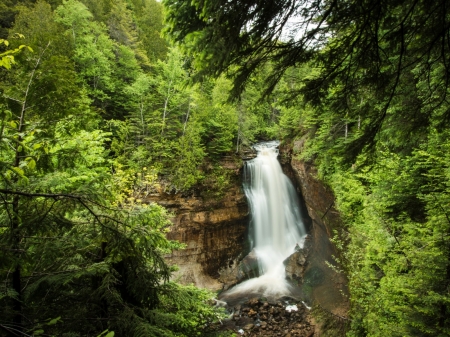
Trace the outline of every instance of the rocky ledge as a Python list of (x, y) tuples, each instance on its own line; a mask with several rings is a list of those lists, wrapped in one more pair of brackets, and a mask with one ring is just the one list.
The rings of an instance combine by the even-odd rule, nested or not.
[[(224, 284), (222, 290), (226, 291), (228, 289), (246, 280), (260, 276), (260, 266), (258, 257), (254, 249), (250, 253), (237, 263), (222, 269), (219, 272), (220, 276), (219, 280)], [(286, 275), (286, 279), (291, 281), (297, 285), (302, 283), (305, 271), (308, 265), (307, 260), (308, 252), (311, 247), (311, 243), (310, 236), (307, 236), (303, 248), (298, 247), (295, 252), (285, 259), (283, 263), (284, 263)]]
[(304, 303), (296, 301), (290, 298), (283, 298), (276, 302), (270, 302), (263, 299), (254, 298), (242, 304), (237, 305), (228, 309), (232, 311), (228, 320), (219, 323), (212, 327), (213, 330), (227, 331), (231, 331), (237, 334), (237, 336), (263, 336), (267, 337), (276, 336), (292, 337), (296, 336), (303, 337), (311, 337), (315, 335), (316, 329), (314, 321), (310, 315), (309, 310)]

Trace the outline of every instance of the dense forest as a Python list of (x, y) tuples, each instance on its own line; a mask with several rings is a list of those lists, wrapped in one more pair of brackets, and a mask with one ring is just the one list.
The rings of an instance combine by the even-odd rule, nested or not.
[(448, 100), (450, 73), (450, 5), (444, 0), (355, 1), (233, 0), (202, 1), (150, 0), (3, 0), (0, 11), (0, 336), (190, 336), (206, 334), (203, 327), (223, 314), (209, 304), (210, 292), (168, 281), (174, 267), (166, 265), (163, 255), (183, 245), (166, 239), (170, 216), (163, 207), (142, 202), (142, 195), (154, 190), (175, 193), (198, 187), (218, 191), (227, 187), (227, 173), (220, 165), (220, 157), (238, 153), (257, 140), (280, 139), (286, 144), (303, 144), (294, 155), (317, 165), (320, 179), (332, 189), (344, 224), (332, 240), (342, 253), (337, 257), (349, 279), (351, 308), (349, 336), (450, 336), (450, 104)]
[(0, 76), (1, 146), (0, 227), (0, 335), (23, 336), (157, 336), (192, 336), (203, 330), (205, 323), (216, 320), (221, 314), (207, 302), (213, 295), (206, 291), (168, 281), (173, 269), (163, 261), (164, 254), (183, 246), (164, 237), (170, 224), (168, 211), (156, 205), (142, 203), (141, 196), (154, 190), (171, 192), (184, 191), (195, 185), (219, 191), (227, 186), (227, 174), (217, 162), (220, 157), (252, 142), (272, 120), (273, 107), (267, 102), (257, 105), (253, 94), (233, 105), (227, 100), (231, 83), (225, 78), (211, 79), (195, 85), (189, 83), (194, 71), (190, 58), (183, 55), (179, 47), (169, 44), (161, 35), (163, 24), (163, 5), (155, 0), (135, 1), (64, 1), (7, 1), (0, 4), (1, 31)]

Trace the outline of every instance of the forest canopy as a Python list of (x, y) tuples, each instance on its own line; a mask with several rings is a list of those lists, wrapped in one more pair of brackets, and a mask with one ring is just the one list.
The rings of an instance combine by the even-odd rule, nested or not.
[(289, 101), (301, 94), (306, 101), (319, 109), (324, 106), (332, 108), (335, 113), (352, 121), (360, 119), (358, 136), (351, 140), (346, 153), (353, 159), (365, 145), (372, 145), (383, 123), (387, 122), (395, 100), (401, 99), (406, 87), (412, 83), (421, 83), (418, 94), (422, 99), (420, 104), (410, 104), (409, 115), (413, 117), (411, 128), (417, 128), (429, 124), (429, 117), (433, 110), (441, 109), (441, 123), (448, 123), (450, 112), (445, 107), (450, 71), (450, 13), (447, 1), (404, 0), (400, 1), (295, 1), (291, 0), (249, 1), (185, 1), (164, 0), (167, 10), (167, 30), (174, 41), (180, 42), (194, 59), (200, 70), (196, 75), (199, 80), (208, 75), (226, 74), (234, 82), (233, 93), (238, 96), (244, 89), (252, 75), (267, 64), (271, 64), (272, 68), (266, 79), (265, 93), (272, 92), (290, 68), (307, 66), (315, 69), (314, 75), (302, 79), (302, 87), (289, 91)]

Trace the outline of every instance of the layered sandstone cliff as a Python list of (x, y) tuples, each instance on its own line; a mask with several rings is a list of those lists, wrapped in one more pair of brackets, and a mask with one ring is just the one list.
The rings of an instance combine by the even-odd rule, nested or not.
[(174, 275), (174, 279), (183, 284), (193, 284), (197, 286), (214, 290), (221, 290), (224, 284), (219, 281), (219, 270), (234, 265), (245, 250), (245, 245), (247, 241), (248, 209), (246, 198), (241, 186), (240, 166), (232, 159), (222, 163), (223, 167), (232, 172), (231, 184), (225, 190), (221, 196), (211, 196), (205, 191), (199, 190), (184, 194), (180, 193), (172, 194), (163, 192), (151, 195), (147, 198), (149, 202), (153, 201), (163, 206), (173, 214), (172, 220), (173, 224), (168, 235), (169, 239), (178, 241), (186, 245), (185, 249), (177, 251), (166, 257), (166, 261), (172, 265), (176, 265), (180, 268)]

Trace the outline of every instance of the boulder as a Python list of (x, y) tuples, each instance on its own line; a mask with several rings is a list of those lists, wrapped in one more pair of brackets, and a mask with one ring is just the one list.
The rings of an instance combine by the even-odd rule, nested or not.
[(244, 326), (244, 330), (249, 330), (253, 329), (254, 325), (255, 324), (249, 323), (251, 324), (247, 324)]
[(224, 283), (223, 290), (226, 290), (235, 285), (246, 280), (260, 276), (259, 269), (259, 260), (254, 250), (253, 250), (232, 268), (223, 269), (219, 271), (220, 276), (219, 280)]
[(286, 273), (286, 278), (290, 280), (300, 282), (303, 280), (303, 276), (307, 265), (307, 253), (306, 249), (299, 249), (299, 250), (290, 255), (287, 259), (284, 260), (285, 269)]
[(252, 250), (247, 256), (243, 258), (239, 265), (237, 276), (237, 283), (242, 282), (242, 281), (260, 276), (259, 269), (259, 260), (254, 250)]

